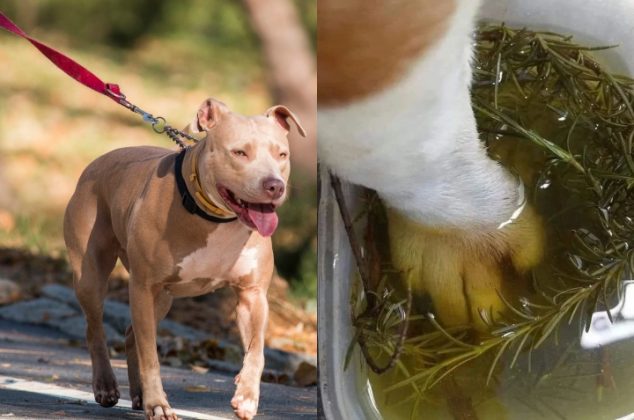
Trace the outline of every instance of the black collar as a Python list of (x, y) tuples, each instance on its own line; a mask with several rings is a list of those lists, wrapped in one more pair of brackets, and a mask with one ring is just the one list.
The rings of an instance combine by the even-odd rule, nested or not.
[(210, 221), (217, 223), (228, 223), (237, 220), (237, 217), (227, 218), (220, 218), (209, 214), (200, 208), (188, 190), (182, 174), (182, 167), (185, 154), (187, 149), (183, 149), (177, 156), (175, 160), (175, 176), (176, 182), (182, 201), (184, 207), (189, 213), (198, 215), (204, 219)]

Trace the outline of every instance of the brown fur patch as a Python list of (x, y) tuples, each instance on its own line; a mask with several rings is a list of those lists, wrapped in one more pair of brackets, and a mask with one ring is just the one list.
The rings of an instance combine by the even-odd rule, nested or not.
[(389, 86), (401, 77), (411, 62), (418, 57), (440, 37), (446, 28), (446, 24), (456, 7), (455, 0), (390, 0), (320, 0), (318, 10), (318, 101), (320, 105), (332, 105), (349, 103)]

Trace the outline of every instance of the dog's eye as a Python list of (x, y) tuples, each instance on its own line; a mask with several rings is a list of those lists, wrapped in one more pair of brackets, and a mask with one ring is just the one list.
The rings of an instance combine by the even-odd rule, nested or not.
[(232, 153), (236, 156), (243, 157), (247, 157), (247, 153), (245, 151), (241, 150), (233, 150)]
[(281, 152), (279, 155), (280, 158), (286, 158), (288, 155), (288, 153), (286, 152)]

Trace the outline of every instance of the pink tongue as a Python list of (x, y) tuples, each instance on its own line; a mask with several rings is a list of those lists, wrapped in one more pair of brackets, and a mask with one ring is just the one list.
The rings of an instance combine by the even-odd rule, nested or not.
[(261, 204), (252, 204), (250, 203), (246, 210), (247, 216), (254, 224), (261, 235), (267, 237), (273, 234), (278, 224), (278, 217), (271, 205)]

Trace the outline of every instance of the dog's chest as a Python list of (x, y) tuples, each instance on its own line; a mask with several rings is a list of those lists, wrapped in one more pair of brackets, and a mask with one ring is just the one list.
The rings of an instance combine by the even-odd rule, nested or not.
[(204, 246), (182, 252), (180, 258), (175, 258), (175, 274), (166, 282), (165, 287), (168, 292), (177, 297), (182, 296), (194, 296), (207, 293), (223, 286), (237, 282), (246, 276), (254, 276), (258, 268), (261, 250), (254, 244), (250, 243), (244, 236), (230, 237), (220, 237), (215, 234), (210, 234)]

